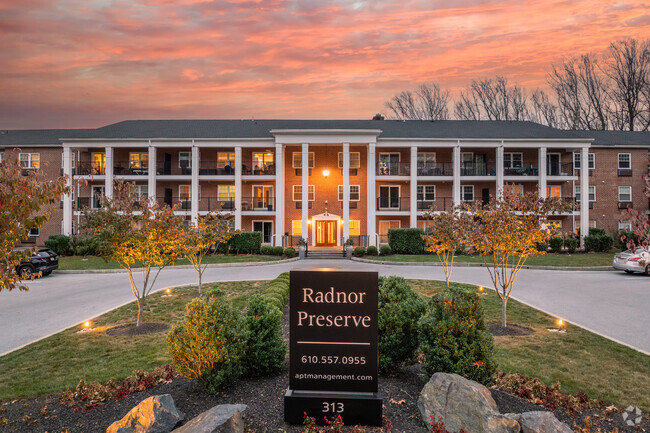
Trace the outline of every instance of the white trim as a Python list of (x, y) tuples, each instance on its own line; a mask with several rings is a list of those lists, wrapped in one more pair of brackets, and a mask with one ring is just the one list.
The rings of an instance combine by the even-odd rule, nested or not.
[[(148, 151), (145, 152), (139, 151), (135, 152), (129, 152), (128, 169), (135, 168), (143, 168), (142, 164), (144, 160), (146, 160), (148, 166)], [(140, 165), (137, 167), (132, 166), (131, 163), (131, 155), (134, 154), (138, 154), (139, 156), (138, 160)], [(147, 155), (146, 159), (142, 159), (142, 155)], [(151, 169), (155, 170), (155, 166)]]
[[(254, 227), (255, 222), (259, 222), (263, 223), (262, 230), (262, 245), (272, 245), (273, 243), (274, 229), (274, 221), (269, 219), (270, 220), (252, 220), (251, 223), (251, 231), (255, 232)], [(263, 235), (264, 237), (264, 223), (270, 223), (271, 225), (271, 238), (270, 242), (264, 242)]]
[[(274, 197), (275, 190), (274, 185), (252, 185), (251, 188), (251, 199), (253, 200), (253, 204), (254, 204), (257, 197), (255, 194), (255, 188), (270, 188), (271, 193), (270, 195), (273, 199), (273, 207), (275, 210), (277, 206), (275, 203), (275, 195)], [(264, 209), (265, 207), (257, 207), (253, 206), (252, 208), (253, 210), (258, 209)], [(266, 207), (267, 208), (268, 208), (268, 202)]]
[[(519, 168), (522, 168), (524, 164), (523, 157), (523, 152), (505, 152), (503, 153), (504, 157), (504, 169), (509, 168), (518, 168), (513, 166), (512, 165), (513, 160), (512, 155), (520, 155), (520, 164)], [(506, 166), (506, 155), (511, 155), (510, 162), (510, 166)]]
[[(398, 204), (397, 208), (391, 207), (380, 207), (378, 203), (376, 206), (379, 210), (402, 210), (400, 209), (401, 207), (399, 201), (401, 198), (401, 185), (397, 184), (384, 184), (378, 186), (379, 192), (377, 196), (377, 198), (381, 198), (381, 189), (384, 188), (390, 188), (397, 187), (398, 189)], [(387, 198), (388, 198), (390, 204), (390, 191), (389, 189), (389, 194)]]
[[(620, 170), (631, 170), (632, 168), (632, 164), (631, 153), (628, 153), (624, 152), (626, 153), (618, 153), (617, 160), (617, 168)], [(620, 159), (621, 155), (627, 155), (628, 157), (628, 161), (629, 167), (620, 167), (621, 161)]]
[[(179, 203), (181, 200), (181, 187), (188, 187), (189, 189), (189, 194), (187, 199), (181, 201), (191, 201), (192, 193), (192, 185), (190, 184), (179, 184), (178, 187), (178, 195)], [(201, 185), (199, 185), (198, 188), (198, 199), (201, 200)]]
[[(178, 154), (178, 168), (192, 168), (192, 154), (191, 150), (190, 152), (179, 151)], [(181, 154), (186, 154), (189, 156), (188, 161), (189, 165), (186, 167), (182, 167), (181, 164)]]
[[(467, 203), (472, 203), (477, 200), (476, 199), (475, 193), (475, 189), (474, 185), (461, 185), (461, 201)], [(465, 188), (468, 187), (472, 189), (472, 200), (466, 200), (465, 197)]]
[[(619, 185), (618, 188), (617, 192), (618, 192), (617, 196), (617, 200), (620, 202), (632, 202), (632, 186), (630, 185)], [(621, 188), (629, 188), (629, 196), (630, 196), (629, 200), (622, 200), (621, 197)]]
[[(301, 166), (302, 164), (302, 152), (292, 152), (292, 168), (295, 169), (301, 169), (302, 171), (302, 167), (296, 167), (295, 164), (296, 160), (295, 155), (297, 155), (300, 157), (298, 158), (301, 162)], [(312, 169), (315, 167), (315, 152), (311, 152), (308, 152), (308, 160), (311, 159), (312, 163), (310, 167), (307, 168)]]
[[(337, 229), (336, 246), (341, 246), (341, 237), (342, 229), (341, 216), (332, 214), (326, 215), (320, 214), (318, 215), (313, 215), (311, 218), (311, 227), (312, 225), (311, 234), (312, 240), (311, 245), (315, 247), (316, 246), (316, 221), (337, 221)], [(304, 238), (304, 234), (302, 237)]]
[[(297, 202), (302, 201), (302, 185), (300, 184), (295, 184), (293, 185), (292, 186), (292, 201)], [(308, 201), (315, 201), (315, 186), (313, 185), (308, 185), (308, 189), (307, 198)], [(301, 187), (301, 199), (296, 201), (295, 197), (295, 193), (296, 195), (295, 189), (297, 186)], [(314, 193), (313, 198), (309, 200), (309, 190), (313, 188)]]
[[(36, 170), (41, 168), (41, 163), (40, 152), (20, 152), (18, 156), (20, 168), (27, 170)], [(22, 158), (23, 154), (27, 156), (27, 160), (28, 166), (22, 166)], [(37, 155), (38, 165), (34, 167), (34, 155)]]
[[(417, 198), (418, 201), (435, 201), (437, 196), (436, 185), (426, 184), (419, 184), (418, 186), (417, 184), (417, 189), (423, 188), (422, 189), (422, 199)], [(433, 187), (434, 192), (433, 190), (434, 198), (431, 200), (427, 199), (426, 196), (426, 187)], [(416, 189), (416, 197), (420, 194)]]
[[(360, 189), (360, 185), (351, 185), (353, 184), (349, 185), (350, 193), (350, 197), (349, 201), (353, 201), (358, 202), (360, 201), (361, 192)], [(337, 192), (338, 201), (342, 202), (343, 200), (342, 196), (343, 192), (343, 185), (338, 185)], [(352, 196), (352, 190), (351, 192), (352, 187), (356, 187), (359, 189), (358, 193), (358, 197), (356, 200), (351, 198)]]
[[(350, 169), (360, 169), (361, 165), (361, 163), (360, 152), (349, 152), (350, 156)], [(343, 152), (338, 152), (337, 159), (337, 168), (342, 169), (343, 167), (343, 157), (342, 159)], [(351, 155), (355, 154), (359, 155), (358, 160), (358, 166), (353, 166), (352, 163), (353, 160), (351, 156), (353, 156)]]

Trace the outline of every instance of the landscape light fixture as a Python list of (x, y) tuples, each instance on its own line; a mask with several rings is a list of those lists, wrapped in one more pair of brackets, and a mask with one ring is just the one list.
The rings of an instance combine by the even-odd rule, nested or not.
[(169, 295), (171, 294), (171, 289), (169, 288), (168, 287), (165, 291), (166, 294)]
[(556, 323), (558, 330), (565, 330), (566, 328), (566, 323), (563, 319), (559, 318), (556, 321)]
[(83, 326), (85, 327), (83, 328), (89, 329), (91, 325), (91, 322), (90, 321), (86, 321), (87, 322), (84, 322)]

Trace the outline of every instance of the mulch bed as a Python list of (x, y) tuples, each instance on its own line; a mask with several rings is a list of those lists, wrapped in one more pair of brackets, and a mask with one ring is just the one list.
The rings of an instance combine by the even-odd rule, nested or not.
[(533, 334), (534, 330), (528, 327), (517, 325), (509, 325), (505, 328), (500, 324), (492, 323), (488, 324), (489, 332), (494, 336), (523, 336)]
[(168, 330), (170, 326), (166, 323), (142, 323), (139, 327), (134, 324), (121, 325), (110, 328), (105, 331), (106, 334), (113, 336), (127, 336), (142, 335), (154, 333), (161, 332)]

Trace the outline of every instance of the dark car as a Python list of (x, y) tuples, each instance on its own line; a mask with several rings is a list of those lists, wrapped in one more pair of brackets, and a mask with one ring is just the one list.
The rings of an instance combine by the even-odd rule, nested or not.
[(54, 270), (58, 268), (58, 255), (50, 249), (44, 248), (40, 248), (39, 250), (33, 253), (29, 260), (22, 260), (20, 264), (17, 267), (16, 271), (24, 278), (31, 278), (32, 276), (49, 275)]

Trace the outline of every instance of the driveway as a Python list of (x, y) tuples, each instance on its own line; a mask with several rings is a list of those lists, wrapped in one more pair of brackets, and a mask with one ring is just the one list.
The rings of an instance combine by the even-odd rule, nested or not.
[[(597, 272), (529, 270), (521, 270), (513, 292), (513, 298), (644, 352), (650, 354), (650, 278), (616, 272)], [(4, 354), (29, 343), (75, 325), (133, 300), (127, 275), (123, 273), (103, 273), (99, 274), (55, 274), (30, 283), (28, 292), (0, 292), (0, 354)], [(296, 268), (334, 267), (338, 268), (376, 270), (381, 275), (399, 275), (407, 278), (444, 280), (443, 268), (430, 266), (397, 266), (369, 264), (344, 260), (308, 260), (244, 267), (223, 267), (207, 268), (203, 281), (222, 281), (271, 279), (283, 272)], [(155, 284), (155, 291), (171, 286), (197, 283), (194, 269), (164, 269)], [(491, 281), (485, 268), (459, 268), (454, 269), (451, 280), (490, 287)]]

